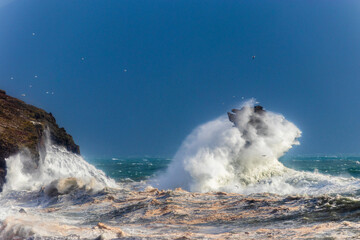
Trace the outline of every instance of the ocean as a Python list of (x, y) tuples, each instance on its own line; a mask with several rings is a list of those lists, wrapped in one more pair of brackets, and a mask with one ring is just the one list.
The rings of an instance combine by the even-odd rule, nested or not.
[(6, 159), (8, 171), (4, 190), (0, 195), (0, 239), (52, 239), (251, 239), (360, 239), (360, 156), (340, 154), (332, 155), (294, 155), (286, 154), (292, 147), (298, 145), (301, 132), (294, 124), (286, 120), (282, 115), (269, 112), (256, 112), (253, 107), (244, 106), (243, 110), (236, 112), (238, 118), (231, 124), (225, 115), (199, 126), (187, 137), (172, 158), (148, 157), (128, 157), (114, 156), (107, 158), (93, 158), (85, 159), (47, 141), (45, 151), (40, 153), (40, 162), (36, 167), (24, 151)]
[(86, 160), (97, 168), (100, 169), (106, 173), (106, 175), (118, 182), (137, 181), (142, 181), (150, 179), (155, 176), (155, 175), (165, 171), (172, 159), (168, 158), (150, 157), (146, 156), (144, 157), (122, 157), (100, 158), (90, 158)]
[[(123, 157), (93, 158), (85, 159), (97, 168), (105, 172), (107, 176), (112, 178), (119, 182), (148, 180), (165, 171), (172, 159), (171, 158), (155, 157), (143, 156), (145, 157)], [(325, 175), (350, 178), (360, 178), (360, 155), (348, 154), (329, 155), (321, 154), (308, 155), (296, 155), (284, 156), (278, 160), (287, 167), (295, 170), (316, 173), (320, 173)]]

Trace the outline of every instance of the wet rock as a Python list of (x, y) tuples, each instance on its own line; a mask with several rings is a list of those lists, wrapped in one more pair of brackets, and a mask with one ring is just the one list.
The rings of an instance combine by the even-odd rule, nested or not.
[(95, 240), (106, 240), (106, 239), (103, 234), (94, 239)]
[(71, 135), (66, 132), (64, 128), (60, 128), (52, 114), (24, 102), (11, 96), (7, 95), (5, 91), (0, 90), (0, 191), (2, 191), (2, 187), (5, 182), (6, 170), (6, 164), (5, 159), (12, 155), (17, 153), (23, 149), (28, 149), (31, 158), (34, 160), (34, 164), (37, 165), (39, 160), (39, 150), (43, 149), (45, 145), (44, 137), (46, 128), (49, 130), (50, 136), (49, 136), (53, 143), (64, 147), (69, 151), (80, 155), (80, 150), (78, 145), (76, 145)]
[(125, 232), (121, 230), (121, 229), (117, 227), (113, 227), (106, 225), (103, 223), (99, 222), (96, 227), (100, 229), (106, 230), (116, 233), (117, 237), (124, 237), (126, 236)]
[(28, 213), (22, 208), (19, 210), (19, 213), (26, 214)]
[[(228, 114), (229, 121), (235, 124), (236, 127), (237, 123), (237, 119), (240, 114), (244, 111), (246, 110), (244, 109), (249, 107), (244, 107), (240, 109), (232, 109), (231, 112), (226, 113)], [(262, 106), (258, 105), (257, 105), (253, 107), (253, 110), (255, 114), (260, 115), (264, 114), (266, 112)], [(250, 122), (255, 120), (250, 119)]]
[[(226, 113), (228, 114), (229, 121), (233, 123), (235, 127), (239, 127), (240, 125), (245, 123), (241, 123), (242, 115), (247, 113), (245, 112), (250, 110), (249, 109), (252, 111), (249, 115), (249, 119), (247, 124), (248, 124), (255, 128), (258, 135), (263, 136), (267, 136), (268, 134), (268, 127), (266, 123), (264, 121), (264, 115), (266, 112), (262, 106), (258, 105), (253, 107), (245, 106), (239, 110), (240, 109), (232, 109), (231, 112)], [(242, 133), (245, 138), (247, 138), (248, 134), (247, 130), (242, 132)], [(247, 141), (245, 146), (248, 147), (253, 143), (249, 141)]]
[(216, 192), (216, 195), (229, 195), (225, 192)]
[(176, 240), (188, 240), (191, 239), (185, 236), (183, 236), (175, 239)]

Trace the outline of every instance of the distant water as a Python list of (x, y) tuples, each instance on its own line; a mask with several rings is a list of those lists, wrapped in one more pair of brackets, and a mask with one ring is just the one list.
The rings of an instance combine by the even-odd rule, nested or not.
[(267, 239), (360, 239), (360, 156), (350, 155), (314, 155), (292, 156), (285, 153), (293, 146), (299, 144), (300, 130), (281, 115), (269, 112), (256, 113), (253, 107), (245, 105), (243, 110), (237, 112), (237, 121), (234, 125), (224, 116), (200, 125), (186, 138), (172, 159), (156, 157), (119, 157), (85, 159), (47, 141), (45, 151), (41, 152), (38, 167), (23, 151), (6, 159), (8, 172), (4, 189), (0, 196), (0, 239), (8, 240), (17, 239), (44, 239), (49, 240), (72, 239)]
[(106, 173), (108, 177), (120, 182), (132, 181), (136, 181), (147, 180), (155, 175), (165, 171), (168, 165), (172, 160), (168, 158), (152, 157), (114, 157), (110, 158), (91, 158), (86, 160), (93, 165), (98, 169), (100, 169)]
[[(168, 166), (172, 159), (168, 158), (154, 157), (114, 157), (110, 158), (93, 158), (87, 159), (87, 161), (103, 171), (111, 178), (121, 182), (130, 180), (131, 181), (138, 181), (150, 179), (164, 172)], [(348, 155), (293, 155), (289, 156), (284, 156), (278, 160), (287, 167), (295, 170), (314, 173), (320, 173), (325, 175), (349, 178), (360, 178), (360, 156)]]
[(341, 155), (305, 155), (291, 156), (287, 156), (280, 158), (280, 162), (282, 162), (285, 166), (293, 169), (299, 171), (316, 172), (324, 174), (333, 176), (346, 177), (360, 178), (360, 156), (348, 155), (343, 154)]

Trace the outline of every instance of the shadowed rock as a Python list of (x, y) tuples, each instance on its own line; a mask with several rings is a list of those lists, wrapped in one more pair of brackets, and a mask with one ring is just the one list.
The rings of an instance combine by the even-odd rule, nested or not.
[[(252, 126), (256, 129), (256, 133), (261, 136), (265, 136), (268, 135), (268, 128), (267, 124), (263, 122), (263, 117), (266, 112), (262, 106), (258, 105), (251, 108), (252, 112), (249, 116), (249, 118), (247, 124), (251, 125)], [(240, 109), (232, 109), (231, 112), (226, 113), (228, 114), (229, 121), (233, 123), (235, 127), (239, 127), (239, 122), (241, 119), (242, 113), (247, 109), (250, 107), (244, 107)], [(247, 139), (248, 133), (244, 128), (241, 132), (243, 136)], [(251, 141), (247, 140), (246, 145), (249, 146), (251, 145)]]
[(49, 129), (51, 139), (53, 143), (64, 147), (69, 151), (80, 155), (80, 150), (78, 145), (76, 145), (71, 135), (67, 134), (64, 128), (60, 128), (52, 114), (24, 102), (20, 100), (7, 95), (5, 91), (0, 90), (0, 191), (2, 191), (2, 187), (5, 181), (6, 171), (6, 164), (5, 159), (23, 149), (28, 149), (35, 164), (38, 164), (39, 158), (39, 150), (43, 149), (45, 145), (44, 138), (45, 130)]
[[(245, 111), (245, 107), (244, 107), (240, 109), (232, 109), (231, 112), (226, 113), (228, 114), (229, 121), (230, 121), (235, 124), (236, 127), (238, 119), (238, 118), (243, 111)], [(255, 114), (253, 116), (251, 120), (250, 118), (250, 122), (256, 120), (253, 118), (260, 116), (266, 112), (262, 106), (258, 105), (253, 107), (253, 110)]]
[[(236, 127), (237, 121), (237, 117), (243, 110), (244, 112), (244, 108), (239, 109), (233, 108), (235, 109), (231, 109), (231, 112), (228, 112), (228, 115), (230, 122), (234, 123)], [(263, 107), (259, 105), (256, 105), (254, 108), (254, 113), (258, 113), (256, 114), (261, 115), (265, 113), (265, 111)]]

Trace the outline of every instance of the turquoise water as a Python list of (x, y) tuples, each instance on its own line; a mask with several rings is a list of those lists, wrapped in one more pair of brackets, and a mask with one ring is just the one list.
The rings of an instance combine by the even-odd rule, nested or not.
[[(148, 179), (160, 173), (165, 171), (168, 165), (172, 160), (168, 158), (144, 157), (134, 157), (122, 158), (98, 158), (88, 159), (89, 162), (105, 172), (108, 176), (118, 181), (127, 181), (125, 180), (139, 181)], [(317, 172), (328, 175), (336, 176), (360, 178), (360, 156), (353, 156), (345, 155), (333, 156), (315, 155), (311, 156), (305, 155), (307, 156), (286, 156), (281, 158), (280, 161), (287, 167), (300, 171), (313, 172)]]
[[(129, 239), (176, 239), (168, 235), (177, 232), (180, 237), (191, 231), (204, 234), (197, 239), (208, 239), (208, 234), (215, 234), (212, 239), (225, 238), (234, 235), (233, 239), (266, 239), (269, 235), (259, 235), (257, 229), (268, 229), (279, 235), (270, 235), (276, 240), (281, 235), (286, 235), (283, 239), (299, 238), (336, 239), (338, 233), (359, 239), (360, 233), (360, 157), (347, 155), (327, 156), (285, 156), (279, 160), (286, 166), (297, 171), (284, 171), (278, 175), (252, 182), (247, 185), (234, 185), (232, 193), (210, 189), (210, 193), (190, 192), (168, 188), (150, 189), (148, 183), (157, 188), (156, 181), (145, 181), (166, 171), (173, 159), (154, 157), (119, 157), (86, 159), (92, 164), (120, 183), (119, 185), (104, 177), (103, 173), (94, 168), (78, 155), (69, 153), (64, 149), (53, 146), (47, 149), (47, 153), (40, 169), (47, 169), (41, 174), (36, 168), (29, 180), (27, 172), (23, 172), (28, 159), (13, 155), (9, 161), (8, 169), (10, 173), (7, 184), (8, 189), (0, 195), (0, 239), (13, 239), (14, 233), (20, 235), (19, 239), (96, 239), (104, 230), (97, 227), (99, 222), (109, 226), (118, 226), (129, 235)], [(298, 229), (307, 229), (315, 234), (317, 230), (324, 235), (305, 235)], [(179, 166), (168, 179), (182, 177)], [(70, 170), (71, 175), (76, 177), (64, 178), (62, 173)], [(89, 176), (96, 177), (96, 182), (85, 180)], [(95, 183), (104, 184), (99, 186), (110, 186), (100, 190)], [(322, 227), (314, 228), (317, 224), (326, 224), (327, 228)], [(254, 233), (250, 237), (243, 232)], [(289, 229), (297, 229), (288, 233)], [(222, 238), (221, 233), (227, 234)]]
[(99, 158), (87, 159), (90, 163), (94, 165), (98, 169), (100, 169), (106, 173), (110, 177), (117, 181), (124, 181), (128, 180), (137, 181), (145, 180), (149, 178), (155, 174), (165, 171), (168, 165), (172, 160), (167, 158), (145, 157), (132, 157), (122, 158)]
[(355, 156), (343, 155), (337, 156), (332, 156), (285, 156), (279, 160), (287, 167), (300, 171), (318, 172), (324, 174), (336, 176), (360, 178), (360, 156)]

